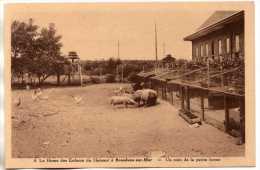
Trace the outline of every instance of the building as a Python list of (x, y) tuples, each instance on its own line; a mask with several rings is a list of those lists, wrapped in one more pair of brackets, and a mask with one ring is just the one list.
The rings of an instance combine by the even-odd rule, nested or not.
[(192, 41), (192, 60), (197, 61), (205, 62), (209, 58), (220, 62), (224, 59), (233, 59), (237, 57), (244, 58), (244, 11), (215, 11), (196, 31), (196, 32), (184, 38), (185, 41)]
[[(221, 83), (212, 85), (211, 79), (208, 79), (207, 87), (217, 87), (223, 90), (225, 87), (234, 88), (238, 85), (242, 88), (244, 87), (244, 74), (243, 70), (244, 60), (244, 11), (215, 11), (194, 33), (185, 37), (184, 40), (192, 42), (192, 60), (196, 62), (207, 64), (208, 78), (213, 74), (216, 73), (220, 75)], [(219, 124), (219, 127), (223, 126), (227, 133), (235, 129), (240, 131), (242, 142), (244, 142), (244, 95), (230, 95), (220, 92), (209, 91), (207, 96), (208, 100), (208, 108), (215, 109), (224, 109), (224, 113), (222, 112), (218, 114), (211, 114), (212, 118), (217, 118), (216, 115), (221, 116), (214, 120), (212, 119), (205, 120), (215, 125)], [(240, 107), (240, 115), (233, 113), (233, 117), (229, 115), (230, 108)], [(234, 71), (229, 75), (223, 73), (223, 70), (231, 70), (235, 68), (241, 68), (241, 71)], [(236, 116), (239, 117), (234, 124), (239, 124), (240, 128), (231, 127), (231, 119), (235, 120)], [(239, 77), (235, 77), (236, 81), (233, 83), (229, 82), (233, 80), (236, 72), (240, 72)], [(213, 68), (216, 62), (217, 69)], [(221, 123), (216, 123), (219, 119)], [(233, 79), (229, 76), (232, 75)], [(187, 101), (187, 102), (189, 106), (189, 101)]]
[(162, 65), (164, 66), (162, 67), (169, 68), (173, 69), (174, 68), (176, 59), (174, 57), (173, 58), (171, 54), (167, 54), (160, 62), (161, 66)]

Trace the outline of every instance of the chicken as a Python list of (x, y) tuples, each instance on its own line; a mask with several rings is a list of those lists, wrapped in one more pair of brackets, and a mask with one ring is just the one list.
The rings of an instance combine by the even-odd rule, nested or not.
[(32, 96), (32, 98), (35, 102), (38, 98), (39, 100), (39, 98), (42, 94), (41, 89), (39, 88), (35, 90), (34, 89)]
[(73, 98), (78, 105), (82, 100), (84, 98), (80, 96), (76, 96), (72, 95)]
[(14, 103), (18, 108), (21, 104), (21, 97), (17, 97), (19, 98), (15, 100)]

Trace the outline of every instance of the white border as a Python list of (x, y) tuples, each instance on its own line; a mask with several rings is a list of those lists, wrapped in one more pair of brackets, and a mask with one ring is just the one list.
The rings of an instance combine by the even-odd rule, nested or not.
[[(112, 0), (114, 1), (108, 0), (78, 0), (74, 1), (70, 0), (55, 0), (57, 1), (49, 0), (0, 0), (0, 170), (4, 168), (3, 162), (4, 158), (4, 63), (3, 34), (3, 12), (4, 14), (3, 8), (4, 4), (9, 3), (30, 3), (34, 2), (47, 3), (63, 3), (88, 2), (92, 3), (97, 2), (154, 2), (178, 2), (182, 1), (191, 2), (196, 2), (198, 1), (203, 2), (207, 2), (207, 0)], [(256, 90), (256, 128), (256, 167), (252, 168), (247, 168), (249, 167), (243, 168), (206, 168), (207, 169), (213, 169), (211, 170), (220, 169), (232, 170), (237, 169), (255, 169), (255, 170), (260, 168), (259, 161), (260, 157), (258, 144), (260, 143), (259, 137), (259, 118), (258, 111), (260, 111), (260, 101), (259, 103), (260, 90), (256, 87), (260, 87), (260, 79), (256, 73), (260, 73), (260, 56), (259, 49), (260, 45), (259, 40), (260, 42), (259, 32), (260, 28), (259, 25), (260, 1), (255, 1), (255, 45), (256, 49), (255, 54), (255, 66), (256, 70), (255, 75), (256, 75), (255, 79), (256, 85), (255, 84)], [(184, 170), (189, 168), (176, 168), (174, 169)], [(109, 168), (112, 170), (118, 170), (121, 168)], [(206, 169), (204, 168), (195, 168), (201, 170)], [(102, 168), (98, 168), (97, 170), (104, 169)], [(231, 1), (236, 1), (234, 0), (228, 0)], [(153, 168), (147, 168), (150, 169), (155, 169)], [(159, 168), (162, 169), (167, 169), (165, 168)]]
[(4, 67), (4, 59), (3, 42), (4, 38), (3, 33), (3, 13), (4, 13), (3, 9), (3, 5), (0, 1), (0, 170), (5, 168), (4, 167), (3, 162), (4, 164)]

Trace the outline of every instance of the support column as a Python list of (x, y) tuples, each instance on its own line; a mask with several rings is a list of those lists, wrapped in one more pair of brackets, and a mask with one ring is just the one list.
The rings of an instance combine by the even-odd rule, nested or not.
[(158, 96), (159, 98), (159, 91), (158, 84), (156, 84), (156, 88), (155, 86), (156, 90)]
[(164, 98), (164, 86), (162, 82), (160, 82), (161, 86), (161, 94), (163, 100)]
[(190, 87), (186, 86), (186, 109), (189, 113), (190, 111), (190, 99), (189, 88)]
[(166, 102), (167, 100), (167, 84), (166, 82), (164, 87), (165, 97)]
[(171, 97), (171, 102), (173, 105), (173, 92), (172, 87), (170, 91)]
[(243, 143), (245, 143), (245, 99), (246, 98), (242, 97), (240, 99), (240, 141), (241, 145)]
[(224, 92), (224, 103), (225, 117), (225, 132), (228, 132), (229, 130), (229, 113), (228, 98), (227, 96)]
[(184, 87), (180, 86), (180, 90), (181, 96), (180, 94), (181, 100), (181, 108), (184, 112)]
[(68, 83), (70, 86), (71, 82), (71, 73), (69, 73), (68, 76)]

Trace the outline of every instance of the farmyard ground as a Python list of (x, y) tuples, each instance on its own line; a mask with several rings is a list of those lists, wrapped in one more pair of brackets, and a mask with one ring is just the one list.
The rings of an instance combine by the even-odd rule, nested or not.
[[(191, 128), (178, 114), (178, 109), (167, 102), (160, 100), (158, 105), (152, 107), (140, 108), (131, 107), (127, 108), (113, 108), (109, 103), (109, 97), (113, 95), (113, 90), (123, 85), (121, 84), (99, 84), (82, 87), (52, 88), (43, 90), (43, 94), (49, 98), (44, 100), (33, 101), (32, 96), (32, 90), (16, 90), (12, 92), (12, 101), (16, 100), (20, 95), (21, 99), (21, 106), (15, 106), (14, 101), (12, 104), (12, 117), (10, 118), (12, 122), (12, 156), (16, 158), (49, 157), (89, 157), (144, 156), (152, 152), (164, 152), (170, 156), (244, 156), (244, 145), (236, 145), (237, 139), (205, 123), (198, 128)], [(71, 95), (81, 96), (82, 100), (78, 105)]]

